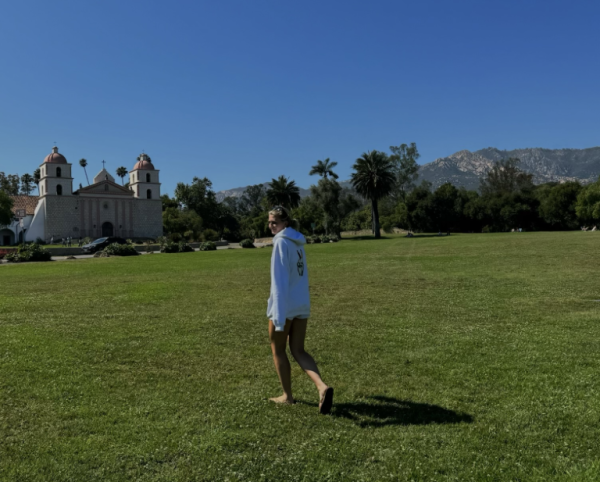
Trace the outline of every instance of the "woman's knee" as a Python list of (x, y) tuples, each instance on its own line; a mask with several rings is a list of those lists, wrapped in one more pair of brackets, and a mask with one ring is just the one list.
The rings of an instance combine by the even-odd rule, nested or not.
[(295, 360), (297, 360), (302, 359), (306, 354), (306, 350), (302, 347), (290, 347), (290, 349), (291, 353)]

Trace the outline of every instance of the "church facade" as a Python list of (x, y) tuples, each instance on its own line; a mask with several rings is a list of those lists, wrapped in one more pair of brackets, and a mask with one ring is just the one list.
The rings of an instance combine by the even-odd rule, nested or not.
[(117, 236), (125, 238), (150, 238), (154, 239), (163, 234), (162, 215), (162, 203), (160, 197), (160, 183), (159, 172), (146, 154), (141, 154), (137, 163), (129, 173), (129, 187), (121, 186), (104, 168), (95, 176), (91, 185), (73, 191), (72, 164), (54, 147), (52, 152), (44, 160), (40, 167), (39, 198), (33, 216), (24, 220), (25, 239), (30, 242), (40, 238), (48, 242), (53, 238), (55, 242), (63, 238), (70, 237), (74, 239), (86, 237), (96, 238), (108, 236)]

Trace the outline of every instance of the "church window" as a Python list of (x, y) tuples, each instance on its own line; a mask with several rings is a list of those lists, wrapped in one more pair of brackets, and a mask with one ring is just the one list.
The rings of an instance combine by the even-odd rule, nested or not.
[(147, 199), (152, 199), (152, 192), (149, 188), (147, 191)]
[(60, 167), (57, 167), (56, 172), (56, 177), (61, 177), (62, 173), (62, 171)]
[(62, 195), (63, 190), (61, 185), (59, 185), (61, 184), (57, 185), (56, 190), (56, 194), (58, 195)]
[(146, 182), (151, 182), (151, 177), (150, 173), (147, 173), (146, 176)]
[(103, 207), (106, 211), (109, 207), (107, 203), (104, 203), (103, 206)]
[(104, 189), (105, 191), (109, 191), (109, 185), (107, 184), (105, 184), (105, 188)]

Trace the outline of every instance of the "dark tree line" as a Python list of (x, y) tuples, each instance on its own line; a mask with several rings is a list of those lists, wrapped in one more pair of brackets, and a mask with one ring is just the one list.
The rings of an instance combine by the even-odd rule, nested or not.
[(189, 238), (223, 237), (230, 240), (270, 236), (267, 226), (268, 211), (276, 204), (290, 208), (303, 234), (339, 234), (343, 231), (368, 229), (378, 238), (381, 228), (388, 233), (395, 228), (421, 232), (500, 232), (514, 229), (535, 230), (569, 230), (600, 222), (600, 181), (586, 186), (576, 182), (533, 184), (532, 175), (520, 170), (518, 159), (510, 158), (496, 162), (483, 178), (478, 191), (463, 189), (446, 182), (435, 190), (427, 181), (417, 185), (419, 152), (413, 143), (390, 147), (391, 154), (377, 151), (366, 152), (355, 161), (351, 179), (352, 189), (342, 187), (334, 170), (337, 164), (328, 158), (313, 165), (309, 174), (321, 177), (310, 189), (310, 195), (301, 199), (298, 188), (293, 180), (280, 176), (266, 185), (249, 186), (241, 197), (228, 197), (219, 204), (208, 179), (194, 178), (191, 184), (178, 184), (173, 199), (163, 195), (163, 217), (166, 232)]

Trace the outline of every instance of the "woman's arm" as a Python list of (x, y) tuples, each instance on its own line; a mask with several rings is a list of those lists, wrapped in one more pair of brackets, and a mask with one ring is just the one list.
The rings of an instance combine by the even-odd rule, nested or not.
[(286, 243), (281, 240), (277, 240), (274, 244), (273, 250), (274, 250), (272, 261), (271, 281), (273, 288), (273, 315), (272, 320), (275, 327), (275, 331), (283, 331), (286, 322), (287, 304), (287, 299), (289, 287), (289, 271), (287, 257), (287, 248)]

